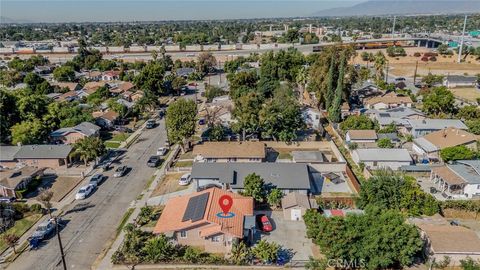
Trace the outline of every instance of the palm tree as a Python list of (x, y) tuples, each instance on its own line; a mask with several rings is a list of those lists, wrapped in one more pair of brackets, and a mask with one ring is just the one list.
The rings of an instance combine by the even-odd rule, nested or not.
[(304, 67), (302, 67), (299, 71), (296, 77), (296, 81), (299, 86), (301, 86), (301, 92), (305, 91), (307, 82), (308, 80), (308, 73), (306, 68)]
[(78, 157), (87, 165), (89, 161), (94, 159), (100, 156), (105, 153), (105, 146), (102, 141), (98, 138), (94, 137), (86, 137), (79, 140), (75, 143), (73, 147), (73, 151), (71, 154), (72, 157)]
[(377, 81), (382, 80), (383, 74), (384, 69), (386, 64), (386, 59), (384, 55), (381, 51), (378, 51), (375, 55), (374, 60), (374, 64), (376, 71), (376, 77)]

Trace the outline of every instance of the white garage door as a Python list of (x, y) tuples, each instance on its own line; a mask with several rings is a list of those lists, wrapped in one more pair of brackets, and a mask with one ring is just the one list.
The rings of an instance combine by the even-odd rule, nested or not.
[(301, 213), (301, 209), (292, 209), (291, 212), (291, 220), (301, 220), (302, 216)]

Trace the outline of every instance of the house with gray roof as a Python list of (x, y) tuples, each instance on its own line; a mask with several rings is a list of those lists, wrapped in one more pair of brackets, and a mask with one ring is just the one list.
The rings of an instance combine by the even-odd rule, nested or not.
[(186, 78), (191, 74), (195, 72), (195, 69), (193, 68), (177, 68), (175, 72), (177, 76)]
[(83, 138), (88, 137), (98, 137), (99, 135), (100, 127), (92, 123), (88, 122), (83, 122), (73, 127), (61, 128), (52, 132), (50, 135), (50, 137), (53, 143), (72, 144)]
[(15, 158), (16, 153), (20, 150), (20, 146), (0, 146), (0, 166), (3, 168), (13, 168), (16, 166), (17, 162)]
[(370, 148), (368, 149), (357, 149), (352, 152), (352, 159), (358, 164), (363, 163), (367, 167), (372, 169), (376, 169), (389, 168), (393, 170), (397, 170), (403, 166), (411, 165), (413, 161), (407, 149), (398, 149), (394, 148), (390, 149), (384, 148)]
[(420, 120), (407, 120), (407, 124), (404, 131), (410, 134), (415, 138), (421, 137), (433, 132), (444, 129), (449, 128), (454, 128), (462, 130), (468, 130), (468, 128), (461, 120), (455, 119), (424, 119)]
[(430, 179), (437, 187), (441, 191), (445, 198), (460, 199), (468, 199), (480, 197), (480, 160), (458, 160), (453, 163), (438, 167), (433, 167), (431, 171)]
[(64, 166), (67, 166), (69, 162), (68, 161), (69, 155), (72, 150), (72, 146), (68, 145), (25, 145), (21, 146), (19, 150), (15, 155), (15, 159), (19, 164), (40, 168), (46, 168), (57, 169)]
[(478, 78), (475, 76), (469, 76), (453, 75), (449, 75), (445, 77), (443, 81), (443, 85), (449, 88), (462, 87), (474, 87), (478, 85)]
[(244, 190), (244, 179), (250, 174), (254, 173), (260, 176), (264, 180), (265, 184), (282, 190), (286, 194), (293, 192), (298, 192), (302, 194), (309, 194), (311, 187), (308, 164), (294, 163), (194, 163), (192, 167), (191, 177), (196, 183), (199, 190), (214, 186), (238, 192)]
[(383, 128), (391, 124), (395, 124), (397, 126), (403, 126), (408, 125), (408, 119), (415, 120), (421, 120), (426, 118), (422, 112), (412, 108), (406, 107), (398, 107), (384, 110), (378, 110), (372, 109), (365, 112), (365, 114), (369, 116), (372, 120), (377, 120), (381, 128)]

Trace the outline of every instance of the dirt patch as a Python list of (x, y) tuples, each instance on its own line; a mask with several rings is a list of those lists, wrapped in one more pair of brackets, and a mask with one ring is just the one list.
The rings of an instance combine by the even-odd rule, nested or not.
[[(44, 188), (53, 191), (52, 202), (58, 202), (66, 196), (78, 183), (82, 181), (82, 177), (53, 176), (52, 175), (44, 177), (42, 183), (39, 188)], [(38, 189), (32, 194), (32, 199), (36, 199), (38, 195)]]
[(155, 197), (161, 195), (178, 191), (183, 190), (188, 188), (188, 186), (179, 186), (178, 182), (180, 178), (184, 173), (183, 172), (181, 173), (174, 173), (165, 175), (164, 177), (159, 183), (151, 195), (151, 197)]
[(442, 210), (444, 218), (449, 218), (453, 219), (457, 218), (462, 219), (471, 219), (475, 220), (476, 219), (480, 219), (480, 214), (474, 212), (458, 210), (454, 209), (444, 209)]
[(451, 88), (450, 91), (458, 98), (469, 101), (476, 102), (480, 97), (480, 90), (473, 87), (469, 88)]

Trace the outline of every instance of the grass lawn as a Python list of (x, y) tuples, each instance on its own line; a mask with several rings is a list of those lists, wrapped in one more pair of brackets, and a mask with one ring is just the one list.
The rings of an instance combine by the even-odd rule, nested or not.
[(178, 191), (183, 190), (188, 188), (188, 186), (180, 186), (178, 183), (180, 177), (185, 173), (181, 172), (183, 173), (177, 173), (169, 174), (165, 175), (163, 179), (159, 182), (154, 191), (152, 192), (151, 197), (153, 197), (161, 195)]
[(292, 158), (291, 151), (293, 150), (287, 149), (273, 149), (279, 153), (279, 154), (277, 158), (278, 159), (285, 159), (292, 160), (293, 156)]
[(121, 142), (126, 140), (130, 135), (130, 133), (119, 133), (115, 135), (114, 135), (110, 141), (119, 141)]
[(110, 148), (117, 148), (122, 144), (118, 142), (106, 141), (105, 143), (104, 141), (105, 147)]
[(179, 159), (192, 159), (194, 158), (193, 153), (194, 152), (191, 151), (187, 152), (183, 154), (182, 153), (179, 157)]
[(19, 237), (23, 235), (30, 227), (42, 217), (42, 214), (34, 214), (27, 216), (22, 219), (16, 221), (14, 226), (10, 228), (5, 232), (1, 234), (0, 235), (0, 252), (2, 252), (8, 248), (7, 244), (5, 243), (3, 239), (3, 235), (8, 234), (13, 234), (18, 236)]
[(193, 161), (179, 161), (175, 163), (174, 167), (192, 167), (193, 163)]
[(134, 210), (134, 208), (129, 208), (122, 218), (122, 219), (116, 230), (117, 236), (121, 232), (127, 221), (133, 212)]

